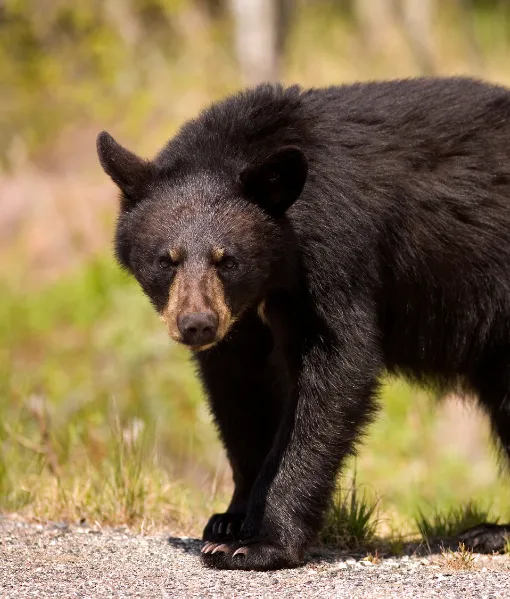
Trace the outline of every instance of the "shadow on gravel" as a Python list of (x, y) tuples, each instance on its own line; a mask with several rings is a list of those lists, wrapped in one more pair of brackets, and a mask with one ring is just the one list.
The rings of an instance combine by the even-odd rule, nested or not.
[[(458, 551), (459, 544), (467, 541), (466, 545), (474, 545), (476, 552), (489, 554), (498, 553), (496, 545), (489, 542), (495, 540), (494, 533), (496, 528), (491, 525), (482, 525), (471, 530), (467, 534), (456, 537), (432, 540), (428, 543), (424, 542), (405, 542), (400, 547), (398, 553), (390, 550), (388, 544), (383, 541), (373, 543), (372, 545), (355, 549), (343, 549), (339, 546), (321, 545), (311, 547), (306, 556), (305, 564), (316, 563), (332, 563), (349, 559), (360, 560), (370, 555), (375, 560), (387, 558), (408, 556), (413, 557), (430, 557), (436, 555), (441, 556), (445, 550)], [(174, 548), (184, 553), (199, 556), (203, 543), (200, 539), (190, 538), (168, 537), (168, 544)]]
[(203, 542), (198, 539), (183, 537), (184, 538), (174, 537), (168, 537), (168, 543), (174, 548), (184, 553), (193, 554), (199, 555)]

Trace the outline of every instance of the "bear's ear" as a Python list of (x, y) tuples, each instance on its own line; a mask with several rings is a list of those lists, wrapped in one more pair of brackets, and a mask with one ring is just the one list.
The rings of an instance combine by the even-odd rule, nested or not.
[(240, 179), (245, 195), (252, 201), (259, 205), (272, 216), (279, 217), (292, 205), (302, 192), (306, 180), (308, 169), (308, 163), (306, 158), (299, 148), (292, 146), (287, 146), (281, 148), (259, 164), (250, 167), (241, 173)]
[(120, 145), (115, 140), (108, 132), (104, 131), (98, 135), (97, 142), (97, 150), (100, 162), (104, 170), (116, 184), (123, 193), (127, 200), (135, 201), (137, 194), (145, 183), (149, 180), (151, 173), (151, 165), (149, 161), (144, 160)]

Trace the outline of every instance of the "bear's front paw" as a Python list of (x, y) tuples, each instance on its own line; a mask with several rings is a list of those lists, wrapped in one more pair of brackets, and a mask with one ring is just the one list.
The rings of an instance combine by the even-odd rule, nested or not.
[(203, 540), (213, 542), (233, 541), (238, 539), (242, 525), (245, 519), (245, 513), (226, 513), (214, 514), (209, 520), (203, 532)]
[(232, 543), (206, 543), (202, 549), (202, 562), (208, 567), (220, 569), (264, 570), (272, 570), (297, 567), (303, 563), (303, 551), (289, 549), (277, 542), (259, 539), (240, 541)]

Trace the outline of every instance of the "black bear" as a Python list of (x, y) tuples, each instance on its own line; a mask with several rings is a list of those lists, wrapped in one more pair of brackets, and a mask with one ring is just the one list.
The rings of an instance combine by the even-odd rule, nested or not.
[[(154, 159), (147, 162), (122, 147), (105, 131), (97, 137), (100, 164), (122, 191), (116, 236), (116, 253), (120, 264), (132, 272), (167, 325), (170, 337), (192, 348), (217, 426), (232, 466), (235, 490), (226, 513), (212, 516), (204, 531), (203, 561), (211, 567), (261, 570), (297, 566), (320, 527), (341, 463), (352, 453), (376, 410), (379, 381), (385, 372), (401, 374), (419, 383), (475, 394), (488, 414), (503, 455), (510, 457), (510, 90), (464, 78), (377, 82), (316, 89), (262, 85), (216, 103), (185, 125)], [(465, 535), (467, 542), (487, 550), (500, 548), (510, 527), (491, 525)]]

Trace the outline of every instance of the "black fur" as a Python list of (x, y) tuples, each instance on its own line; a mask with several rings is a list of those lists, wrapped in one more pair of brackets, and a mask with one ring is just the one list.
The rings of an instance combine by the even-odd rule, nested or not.
[[(132, 271), (159, 311), (165, 306), (172, 275), (156, 269), (156, 258), (178, 240), (197, 261), (214, 242), (228, 247), (240, 266), (234, 273), (222, 274), (226, 300), (238, 322), (215, 347), (196, 354), (201, 376), (234, 472), (235, 493), (226, 515), (215, 515), (205, 530), (204, 538), (223, 545), (207, 545), (204, 560), (209, 565), (228, 568), (266, 569), (297, 565), (319, 529), (341, 462), (354, 450), (365, 426), (375, 414), (378, 384), (384, 372), (401, 373), (420, 383), (475, 393), (490, 417), (504, 455), (510, 456), (510, 90), (458, 77), (454, 79), (424, 79), (352, 85), (304, 91), (297, 87), (259, 86), (218, 103), (187, 124), (151, 163), (133, 163), (132, 154), (118, 147), (111, 159), (112, 140), (103, 133), (98, 148), (104, 167), (124, 191), (117, 233), (117, 252), (121, 263)], [(256, 312), (264, 301), (264, 321)]]

